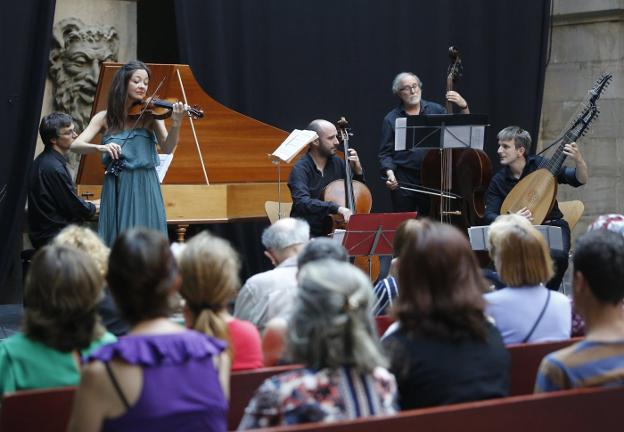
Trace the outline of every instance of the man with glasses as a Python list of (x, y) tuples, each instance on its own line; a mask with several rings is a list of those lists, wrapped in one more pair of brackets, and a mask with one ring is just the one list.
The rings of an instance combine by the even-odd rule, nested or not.
[[(425, 153), (429, 150), (421, 149), (394, 151), (395, 129), (396, 118), (425, 114), (447, 114), (446, 109), (441, 105), (422, 99), (422, 83), (416, 75), (410, 72), (401, 72), (393, 79), (392, 92), (399, 97), (401, 103), (384, 117), (382, 128), (382, 136), (378, 156), (382, 175), (387, 177), (386, 185), (390, 190), (394, 211), (399, 212), (411, 211), (415, 210), (424, 215), (428, 214), (429, 204), (429, 196), (399, 189), (399, 182), (420, 185), (420, 170)], [(465, 99), (458, 93), (450, 90), (446, 95), (447, 101), (454, 103), (459, 109), (462, 114), (469, 114), (469, 108)]]
[(76, 188), (68, 170), (65, 155), (70, 149), (72, 143), (77, 136), (73, 119), (70, 115), (59, 112), (55, 112), (44, 117), (41, 121), (39, 129), (40, 135), (45, 146), (43, 152), (37, 156), (31, 168), (28, 199), (28, 212), (29, 234), (32, 245), (37, 249), (43, 246), (67, 225), (82, 222), (94, 216), (98, 202), (88, 202), (78, 196), (76, 192)]

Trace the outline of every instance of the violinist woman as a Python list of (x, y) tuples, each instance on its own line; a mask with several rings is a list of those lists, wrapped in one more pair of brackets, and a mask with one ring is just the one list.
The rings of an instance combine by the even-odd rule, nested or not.
[[(180, 127), (185, 107), (182, 103), (173, 103), (171, 131), (167, 131), (163, 120), (157, 120), (148, 114), (141, 116), (138, 120), (130, 118), (127, 114), (131, 107), (148, 96), (147, 92), (151, 74), (149, 68), (141, 61), (135, 60), (125, 64), (115, 73), (109, 90), (107, 110), (99, 112), (92, 118), (89, 124), (72, 145), (72, 150), (81, 153), (99, 151), (103, 152), (102, 161), (106, 169), (101, 195), (100, 212), (98, 232), (106, 244), (110, 246), (119, 234), (135, 226), (142, 226), (157, 230), (167, 236), (166, 220), (163, 200), (155, 167), (160, 164), (156, 146), (164, 153), (171, 153), (178, 141)], [(90, 144), (99, 132), (103, 133), (102, 146)]]
[[(335, 155), (339, 145), (336, 127), (329, 121), (317, 119), (311, 122), (306, 129), (317, 132), (318, 138), (311, 143), (308, 153), (299, 159), (293, 168), (289, 177), (288, 184), (293, 201), (291, 216), (305, 219), (310, 225), (310, 236), (320, 236), (324, 234), (325, 220), (329, 214), (341, 214), (347, 222), (351, 214), (351, 210), (334, 202), (320, 200), (321, 193), (326, 186), (333, 181), (345, 178), (345, 162)], [(348, 158), (353, 174), (353, 179), (363, 181), (363, 170), (356, 151), (350, 148)]]

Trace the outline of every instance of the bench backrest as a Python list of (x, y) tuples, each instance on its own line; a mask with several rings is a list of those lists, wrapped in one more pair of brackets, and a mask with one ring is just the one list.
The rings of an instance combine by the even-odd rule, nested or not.
[(573, 338), (567, 340), (552, 342), (521, 344), (508, 345), (507, 348), (510, 355), (511, 364), (510, 391), (510, 396), (530, 394), (533, 393), (534, 385), (538, 369), (542, 359), (548, 354), (571, 345), (581, 340), (581, 338)]
[(624, 388), (602, 388), (564, 391), (547, 394), (528, 395), (485, 401), (465, 403), (440, 407), (406, 411), (394, 416), (356, 419), (356, 420), (322, 424), (308, 424), (262, 429), (257, 431), (292, 432), (314, 431), (333, 432), (357, 432), (390, 431), (395, 432), (434, 431), (491, 432), (564, 431), (588, 431), (619, 430), (624, 422), (624, 410), (620, 409), (624, 395)]
[(76, 387), (64, 387), (62, 388), (28, 390), (4, 395), (0, 412), (0, 431), (5, 432), (19, 431), (24, 432), (65, 432), (69, 422)]

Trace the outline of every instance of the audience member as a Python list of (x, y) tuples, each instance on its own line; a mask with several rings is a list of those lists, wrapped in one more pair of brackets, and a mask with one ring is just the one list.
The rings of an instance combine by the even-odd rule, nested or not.
[(113, 245), (110, 256), (107, 280), (114, 298), (123, 316), (131, 325), (130, 333), (117, 342), (103, 347), (90, 357), (90, 362), (83, 369), (81, 381), (75, 400), (69, 430), (76, 431), (116, 430), (183, 431), (222, 431), (226, 429), (227, 402), (225, 394), (228, 383), (224, 381), (219, 382), (219, 373), (215, 365), (220, 354), (225, 348), (225, 343), (195, 331), (185, 329), (167, 319), (171, 297), (178, 289), (181, 279), (167, 240), (158, 232), (145, 229), (132, 229), (121, 234)]
[(239, 275), (240, 263), (236, 252), (228, 242), (205, 231), (191, 238), (180, 254), (179, 263), (182, 280), (180, 292), (185, 301), (184, 313), (185, 321), (188, 327), (226, 341), (229, 345), (228, 352), (232, 371), (259, 368), (263, 366), (261, 344), (259, 332), (253, 324), (233, 318), (227, 311), (227, 305), (235, 296), (240, 286)]
[(396, 277), (398, 276), (399, 258), (400, 252), (408, 237), (408, 234), (418, 229), (420, 222), (415, 219), (408, 219), (400, 224), (395, 233), (393, 240), (393, 258), (391, 262), (388, 277), (381, 280), (376, 284), (373, 290), (377, 301), (373, 304), (373, 313), (375, 316), (386, 315), (388, 314), (395, 298), (398, 296), (398, 286), (396, 282)]
[(488, 238), (488, 248), (499, 276), (507, 287), (484, 295), (487, 302), (486, 313), (493, 318), (506, 344), (569, 339), (571, 330), (571, 306), (569, 298), (561, 293), (547, 289), (545, 285), (554, 275), (553, 264), (548, 246), (543, 236), (525, 217), (516, 214), (500, 215), (490, 227)]
[(103, 279), (91, 258), (72, 247), (57, 245), (44, 246), (34, 257), (25, 283), (25, 311), (23, 333), (17, 333), (0, 343), (0, 394), (21, 390), (78, 385), (80, 377), (80, 356), (87, 354), (100, 345), (115, 341), (115, 337), (105, 331), (99, 323), (95, 307), (102, 289)]
[(624, 315), (622, 311), (622, 301), (624, 297), (624, 237), (618, 233), (603, 229), (586, 232), (577, 240), (573, 257), (573, 295), (576, 309), (586, 321), (586, 338), (580, 342), (546, 356), (540, 365), (535, 386), (535, 392), (542, 392), (583, 387), (616, 386), (624, 384)]
[(309, 225), (303, 220), (291, 218), (285, 218), (279, 220), (265, 230), (262, 235), (262, 242), (266, 250), (265, 254), (276, 268), (265, 272), (257, 274), (249, 278), (241, 289), (235, 303), (234, 316), (242, 320), (250, 321), (262, 332), (266, 324), (270, 319), (291, 309), (297, 292), (296, 274), (297, 270), (297, 255), (309, 240), (310, 232)]
[[(288, 327), (288, 322), (291, 310), (279, 315), (267, 322), (262, 338), (262, 348), (265, 366), (274, 366), (280, 364), (286, 364), (291, 361), (285, 358), (285, 343)], [(346, 249), (337, 241), (333, 239), (325, 237), (317, 237), (312, 239), (302, 250), (297, 257), (297, 264), (298, 272), (307, 263), (323, 259), (332, 259), (337, 261), (348, 262), (348, 255)]]
[(422, 225), (415, 236), (410, 235), (400, 254), (399, 278), (400, 294), (394, 306), (394, 311), (400, 323), (400, 327), (383, 341), (391, 357), (391, 368), (397, 379), (399, 391), (399, 404), (403, 410), (407, 409), (506, 396), (509, 390), (509, 355), (503, 343), (499, 331), (484, 317), (485, 303), (481, 293), (488, 287), (480, 273), (476, 259), (464, 234), (451, 225), (421, 220)]
[(384, 367), (386, 363), (375, 336), (375, 329), (370, 311), (372, 300), (372, 288), (369, 280), (361, 271), (350, 264), (331, 260), (322, 260), (306, 264), (299, 273), (299, 292), (296, 306), (289, 324), (288, 337), (288, 348), (295, 362), (304, 364), (305, 368), (287, 372), (268, 379), (260, 387), (250, 402), (239, 427), (240, 430), (281, 425), (314, 422), (330, 422), (368, 416), (391, 414), (395, 412), (396, 384), (394, 378)]
[[(106, 275), (108, 266), (109, 249), (95, 232), (88, 228), (74, 225), (70, 225), (62, 230), (59, 234), (54, 237), (52, 243), (60, 245), (69, 245), (75, 247), (90, 256), (94, 262), (103, 279)], [(122, 319), (107, 286), (104, 286), (101, 298), (97, 306), (97, 310), (107, 330), (117, 336), (121, 336), (127, 333), (129, 329), (128, 323)]]

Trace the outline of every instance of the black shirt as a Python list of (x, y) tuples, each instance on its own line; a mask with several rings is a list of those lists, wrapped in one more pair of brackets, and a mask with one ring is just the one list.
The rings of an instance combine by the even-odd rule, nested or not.
[[(509, 193), (518, 182), (529, 174), (539, 169), (546, 160), (540, 156), (529, 156), (519, 180), (514, 177), (509, 166), (505, 166), (491, 179), (486, 196), (486, 207), (484, 219), (487, 224), (493, 222), (499, 214), (503, 202)], [(566, 184), (577, 187), (582, 185), (576, 177), (576, 168), (562, 166), (557, 175), (557, 181), (561, 184)], [(545, 223), (559, 220), (563, 218), (563, 215), (558, 207), (556, 200), (550, 212), (545, 219)]]
[(66, 226), (72, 223), (82, 222), (95, 214), (96, 208), (94, 204), (89, 203), (77, 196), (74, 183), (68, 170), (64, 156), (50, 147), (46, 147), (42, 153), (36, 158), (31, 169), (28, 198), (28, 208), (29, 236), (34, 247), (38, 248), (44, 245)]
[[(291, 192), (293, 204), (290, 216), (304, 219), (310, 224), (311, 236), (317, 236), (322, 235), (325, 220), (329, 214), (336, 214), (339, 207), (337, 203), (320, 200), (322, 190), (331, 182), (345, 177), (345, 162), (336, 156), (331, 156), (328, 160), (323, 172), (319, 171), (310, 154), (306, 153), (294, 166), (288, 180), (288, 186)], [(363, 176), (354, 175), (352, 179), (363, 181)]]
[(383, 344), (389, 354), (391, 365), (391, 371), (396, 377), (399, 393), (399, 406), (403, 410), (508, 396), (509, 391), (510, 371), (510, 359), (498, 329), (488, 322), (487, 340), (483, 341), (472, 339), (450, 341), (422, 336), (412, 336), (400, 328), (385, 339)]
[[(395, 123), (397, 118), (408, 116), (402, 105), (400, 105), (388, 113), (384, 118), (382, 125), (382, 133), (378, 156), (381, 173), (385, 177), (387, 170), (396, 171), (398, 167), (402, 167), (414, 170), (420, 170), (424, 156), (430, 149), (419, 149), (394, 151), (395, 143)], [(421, 99), (419, 115), (440, 114), (446, 114), (447, 112), (445, 108), (438, 104)]]

